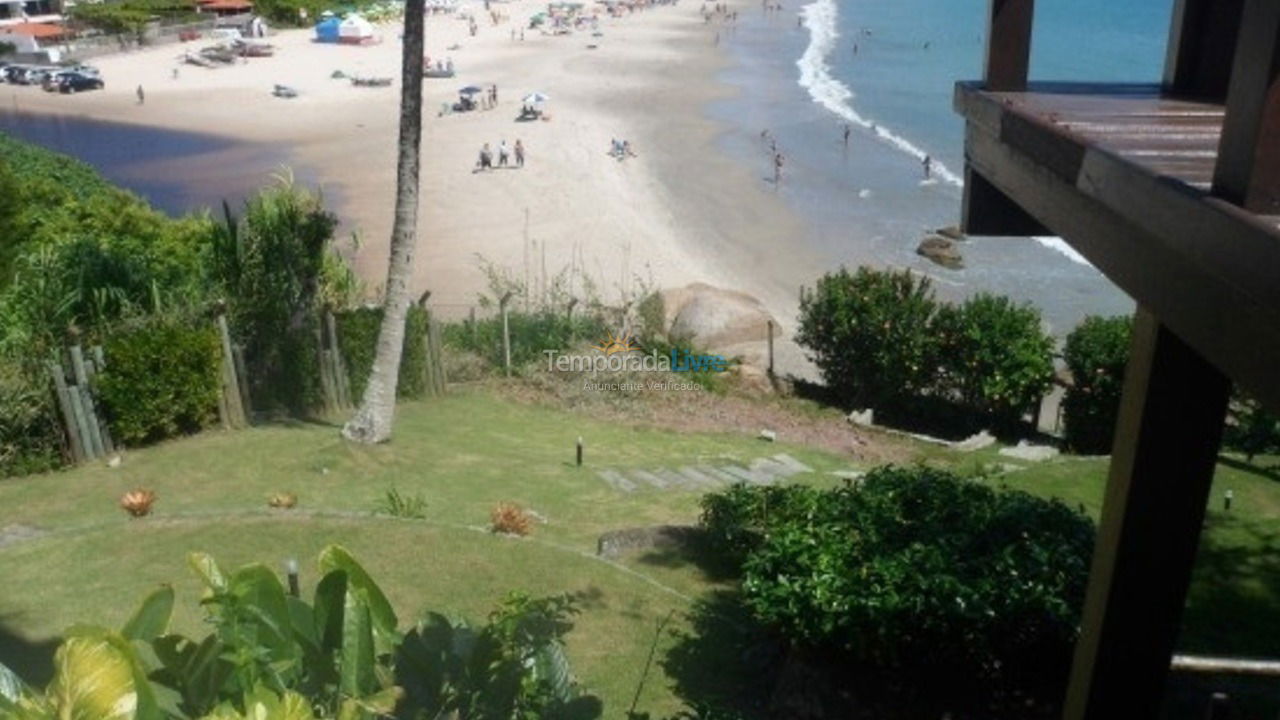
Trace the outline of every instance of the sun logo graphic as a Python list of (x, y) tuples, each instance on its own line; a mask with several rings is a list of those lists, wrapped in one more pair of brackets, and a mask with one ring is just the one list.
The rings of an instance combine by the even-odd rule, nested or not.
[(599, 344), (593, 347), (608, 356), (618, 353), (624, 353), (640, 349), (629, 332), (625, 332), (620, 335), (615, 335), (612, 333), (608, 333), (603, 341)]

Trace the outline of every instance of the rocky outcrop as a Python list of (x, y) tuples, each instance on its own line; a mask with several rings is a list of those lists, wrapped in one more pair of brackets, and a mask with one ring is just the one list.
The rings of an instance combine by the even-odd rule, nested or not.
[(916, 253), (944, 267), (951, 269), (960, 269), (964, 267), (963, 258), (956, 246), (955, 241), (938, 235), (930, 235), (923, 240), (918, 247)]
[(777, 323), (759, 300), (744, 293), (721, 289), (700, 282), (683, 287), (665, 290), (661, 292), (666, 316), (666, 330), (671, 338), (701, 349), (714, 350), (743, 343), (766, 341), (768, 332), (768, 323), (773, 320), (776, 333)]
[(966, 237), (957, 226), (949, 226), (935, 230), (935, 234), (944, 238), (952, 240), (965, 240)]

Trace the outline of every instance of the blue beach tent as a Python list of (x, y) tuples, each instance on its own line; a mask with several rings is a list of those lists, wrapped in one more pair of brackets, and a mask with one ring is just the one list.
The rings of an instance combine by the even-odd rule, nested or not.
[(341, 22), (337, 16), (327, 16), (315, 25), (315, 30), (316, 40), (320, 42), (326, 42), (337, 43), (340, 39), (340, 26)]

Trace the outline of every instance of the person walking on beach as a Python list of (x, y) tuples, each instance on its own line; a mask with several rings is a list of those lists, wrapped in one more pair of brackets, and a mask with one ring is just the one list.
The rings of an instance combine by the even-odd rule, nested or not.
[(496, 106), (498, 102), (498, 87), (496, 84), (492, 84), (490, 93), (491, 101), (492, 106)]
[(930, 156), (927, 153), (922, 160), (923, 173), (926, 180), (931, 178), (932, 165), (932, 161)]
[(492, 169), (492, 153), (488, 143), (484, 143), (480, 152), (479, 163), (479, 170), (483, 171)]
[(498, 167), (507, 167), (509, 156), (508, 147), (504, 138), (500, 143), (498, 155)]
[(780, 185), (783, 163), (784, 165), (784, 156), (780, 153), (775, 153), (774, 158), (774, 179), (775, 187)]
[(520, 139), (516, 139), (514, 146), (515, 163), (517, 168), (522, 168), (524, 164), (524, 147)]
[(138, 104), (141, 105), (145, 103), (145, 95), (143, 87), (139, 84), (136, 90), (136, 95), (138, 100)]

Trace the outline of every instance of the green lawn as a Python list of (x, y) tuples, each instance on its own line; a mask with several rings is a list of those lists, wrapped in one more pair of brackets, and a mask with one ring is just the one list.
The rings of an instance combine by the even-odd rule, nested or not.
[[(257, 560), (277, 567), (290, 556), (302, 560), (304, 588), (316, 580), (312, 562), (324, 544), (345, 544), (373, 572), (406, 622), (427, 608), (479, 619), (509, 590), (580, 593), (583, 612), (569, 640), (575, 671), (606, 702), (606, 717), (621, 717), (631, 700), (659, 620), (677, 610), (672, 630), (682, 630), (691, 600), (717, 587), (692, 564), (636, 558), (617, 565), (593, 557), (597, 536), (610, 529), (665, 523), (691, 523), (697, 518), (698, 492), (673, 490), (614, 491), (594, 474), (600, 468), (656, 468), (757, 458), (785, 451), (816, 470), (798, 481), (832, 483), (830, 472), (855, 465), (830, 453), (738, 435), (679, 432), (603, 421), (586, 415), (506, 402), (489, 390), (463, 390), (441, 400), (401, 405), (393, 444), (368, 449), (341, 442), (336, 426), (319, 424), (272, 425), (234, 433), (214, 432), (129, 453), (119, 468), (98, 464), (56, 474), (0, 481), (0, 527), (25, 524), (46, 534), (0, 547), (0, 660), (38, 681), (47, 676), (46, 660), (60, 630), (76, 621), (119, 625), (146, 591), (161, 581), (176, 584), (181, 599), (177, 623), (189, 629), (199, 622), (196, 584), (184, 565), (187, 551), (207, 550), (228, 566)], [(1183, 644), (1198, 651), (1267, 654), (1280, 626), (1280, 482), (1265, 458), (1252, 467), (1236, 461), (1221, 465)], [(990, 477), (988, 481), (1063, 499), (1098, 515), (1106, 464), (1103, 459), (1063, 458)], [(487, 533), (488, 512), (499, 501), (515, 502), (546, 517), (529, 539), (515, 540)], [(994, 449), (969, 455), (903, 440), (908, 455), (968, 471), (1004, 461)], [(426, 520), (402, 520), (371, 513), (390, 487), (427, 499)], [(682, 706), (657, 662), (639, 704), (658, 715)], [(153, 517), (130, 521), (115, 504), (122, 493), (142, 485), (160, 496)], [(300, 507), (292, 511), (268, 510), (266, 497), (277, 490), (297, 493)], [(573, 466), (574, 440), (585, 439), (587, 468)], [(1221, 511), (1221, 493), (1230, 486), (1236, 502), (1230, 513)], [(660, 643), (658, 660), (675, 639), (667, 632)]]

